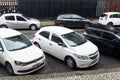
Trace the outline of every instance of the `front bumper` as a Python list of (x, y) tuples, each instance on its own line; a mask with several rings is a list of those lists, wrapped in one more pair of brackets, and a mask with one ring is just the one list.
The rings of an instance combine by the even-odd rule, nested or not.
[(75, 60), (76, 62), (76, 66), (79, 68), (86, 68), (94, 65), (98, 63), (99, 59), (99, 56), (101, 55), (97, 54), (97, 57), (94, 59), (85, 60), (81, 60), (79, 59)]
[(28, 74), (33, 72), (45, 66), (46, 63), (45, 58), (44, 56), (44, 58), (34, 63), (30, 64), (26, 66), (16, 66), (12, 69), (14, 69), (14, 73), (16, 74), (20, 74), (18, 75), (23, 74)]

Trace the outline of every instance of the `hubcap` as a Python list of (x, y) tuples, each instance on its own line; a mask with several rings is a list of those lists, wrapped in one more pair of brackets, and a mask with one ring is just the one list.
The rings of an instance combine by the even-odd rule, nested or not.
[(73, 68), (73, 61), (70, 59), (69, 60), (68, 58), (67, 63), (70, 68)]
[(34, 26), (33, 24), (31, 27), (31, 30), (35, 30), (36, 28), (35, 24)]

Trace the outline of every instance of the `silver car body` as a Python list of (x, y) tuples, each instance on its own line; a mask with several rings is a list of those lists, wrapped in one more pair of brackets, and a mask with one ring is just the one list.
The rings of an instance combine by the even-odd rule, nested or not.
[(37, 26), (36, 27), (36, 29), (40, 28), (40, 21), (36, 19), (27, 17), (22, 14), (18, 13), (6, 13), (8, 14), (3, 14), (0, 18), (0, 27), (4, 26), (15, 29), (29, 29), (27, 28), (31, 29), (31, 25)]

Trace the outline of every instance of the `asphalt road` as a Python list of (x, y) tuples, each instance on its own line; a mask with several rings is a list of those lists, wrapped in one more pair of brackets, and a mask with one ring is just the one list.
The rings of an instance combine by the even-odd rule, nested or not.
[[(64, 62), (52, 56), (47, 54), (48, 53), (45, 53), (46, 57), (46, 63), (47, 61), (46, 66), (39, 70), (33, 73), (31, 73), (32, 75), (39, 74), (56, 73), (67, 72), (73, 71), (75, 70), (73, 70), (68, 67), (67, 66)], [(91, 67), (86, 69), (77, 69), (78, 72), (78, 70), (81, 71), (86, 71), (93, 70), (104, 69), (108, 69), (119, 68), (120, 66), (120, 59), (109, 55), (104, 54), (106, 53), (102, 53), (101, 52), (100, 59), (97, 65)], [(18, 30), (23, 33), (27, 36), (27, 37), (31, 39), (33, 36), (33, 34), (37, 31), (22, 30)], [(3, 77), (10, 76), (7, 72), (5, 68), (1, 65), (0, 66), (0, 77)], [(79, 32), (83, 32), (83, 30), (76, 30)]]

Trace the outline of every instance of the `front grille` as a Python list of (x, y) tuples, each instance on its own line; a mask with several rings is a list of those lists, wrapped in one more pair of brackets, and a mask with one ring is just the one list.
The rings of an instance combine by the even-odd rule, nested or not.
[(97, 55), (90, 57), (90, 59), (96, 59), (98, 55), (97, 53)]
[(94, 53), (89, 55), (90, 59), (96, 59), (98, 55), (98, 51), (97, 51)]
[(26, 65), (28, 65), (36, 62), (42, 59), (44, 56), (41, 57), (32, 61), (26, 63)]

